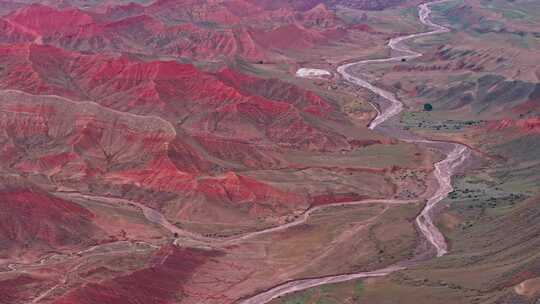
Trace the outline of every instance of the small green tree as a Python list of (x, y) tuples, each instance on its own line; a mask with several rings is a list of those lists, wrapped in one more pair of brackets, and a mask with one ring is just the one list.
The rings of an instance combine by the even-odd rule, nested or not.
[(425, 103), (423, 107), (424, 109), (424, 111), (431, 111), (433, 110), (433, 106), (429, 103)]

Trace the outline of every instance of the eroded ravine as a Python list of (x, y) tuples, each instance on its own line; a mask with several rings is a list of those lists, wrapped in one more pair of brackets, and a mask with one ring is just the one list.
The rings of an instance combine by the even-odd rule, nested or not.
[[(375, 129), (384, 122), (397, 115), (403, 110), (403, 104), (394, 93), (387, 91), (351, 74), (349, 70), (352, 66), (399, 61), (403, 59), (413, 59), (424, 55), (411, 49), (403, 43), (414, 38), (444, 33), (450, 31), (446, 27), (433, 23), (430, 19), (431, 5), (449, 1), (443, 0), (419, 5), (419, 18), (422, 23), (433, 30), (425, 32), (397, 37), (390, 40), (388, 46), (398, 54), (389, 58), (359, 61), (340, 66), (337, 70), (344, 79), (354, 84), (367, 89), (387, 100), (391, 105), (377, 111), (377, 116), (370, 122), (369, 129)], [(443, 235), (433, 223), (434, 207), (453, 190), (451, 182), (451, 178), (458, 166), (464, 162), (470, 152), (466, 146), (451, 142), (442, 142), (449, 147), (445, 152), (446, 157), (435, 164), (434, 177), (438, 184), (437, 190), (429, 197), (423, 210), (416, 218), (418, 228), (425, 240), (435, 249), (435, 253), (438, 257), (447, 253), (447, 244)], [(267, 303), (276, 298), (283, 295), (323, 285), (344, 282), (361, 278), (385, 276), (396, 271), (406, 269), (403, 263), (382, 269), (369, 272), (362, 272), (308, 279), (294, 280), (281, 284), (247, 299), (240, 301), (241, 304), (260, 304)], [(442, 141), (434, 141), (401, 135), (397, 133), (395, 137), (404, 141), (427, 145), (439, 145)]]

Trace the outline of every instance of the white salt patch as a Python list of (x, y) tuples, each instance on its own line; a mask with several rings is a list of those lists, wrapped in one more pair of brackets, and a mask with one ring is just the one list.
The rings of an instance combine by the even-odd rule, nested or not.
[(301, 68), (297, 70), (296, 75), (298, 77), (314, 77), (325, 76), (329, 76), (332, 74), (331, 73), (325, 70), (321, 69), (303, 68)]

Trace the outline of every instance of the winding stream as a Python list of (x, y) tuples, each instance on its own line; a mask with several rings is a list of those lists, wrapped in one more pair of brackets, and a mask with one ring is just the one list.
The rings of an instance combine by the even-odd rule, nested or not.
[[(437, 190), (429, 197), (424, 208), (415, 220), (420, 232), (431, 247), (425, 250), (430, 251), (434, 248), (436, 257), (444, 255), (448, 252), (447, 244), (443, 235), (433, 223), (433, 215), (435, 206), (452, 191), (451, 178), (457, 167), (464, 162), (470, 152), (466, 146), (450, 142), (431, 141), (411, 135), (401, 135), (398, 131), (394, 136), (403, 141), (437, 147), (446, 154), (445, 158), (435, 164), (434, 177), (438, 184)], [(442, 0), (419, 5), (419, 18), (421, 22), (433, 30), (425, 32), (397, 37), (390, 40), (388, 46), (398, 54), (389, 58), (366, 60), (350, 63), (340, 66), (337, 70), (344, 79), (354, 84), (367, 89), (389, 101), (390, 105), (383, 109), (377, 108), (377, 115), (369, 125), (369, 129), (375, 129), (384, 122), (397, 115), (403, 110), (403, 104), (394, 93), (387, 91), (351, 74), (349, 70), (354, 66), (378, 63), (385, 63), (417, 58), (423, 55), (410, 49), (404, 42), (415, 38), (449, 32), (449, 28), (433, 23), (430, 19), (431, 5), (444, 2), (449, 0)], [(370, 277), (381, 277), (406, 268), (405, 262), (375, 271), (346, 274), (307, 279), (300, 279), (287, 282), (239, 302), (241, 304), (263, 304), (283, 295), (323, 285)]]

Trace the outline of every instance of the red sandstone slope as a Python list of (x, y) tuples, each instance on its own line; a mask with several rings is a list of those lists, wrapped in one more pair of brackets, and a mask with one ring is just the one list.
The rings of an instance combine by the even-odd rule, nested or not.
[(224, 24), (234, 24), (240, 22), (240, 18), (227, 9), (229, 8), (220, 1), (183, 0), (182, 1), (170, 0), (157, 0), (145, 8), (146, 13), (157, 17), (170, 24), (176, 24), (180, 22), (202, 22)]
[(2, 240), (0, 247), (2, 258), (26, 255), (34, 257), (42, 255), (42, 251), (59, 250), (70, 248), (81, 248), (98, 240), (93, 237), (99, 237), (99, 232), (92, 222), (94, 214), (74, 203), (55, 197), (36, 187), (25, 182), (20, 178), (12, 176), (2, 176), (0, 183), (0, 236)]
[(246, 142), (264, 144), (275, 143), (281, 146), (315, 150), (335, 150), (349, 147), (345, 138), (308, 122), (307, 117), (313, 115), (321, 116), (321, 113), (332, 113), (333, 106), (311, 93), (299, 90), (290, 85), (278, 85), (278, 90), (273, 90), (271, 82), (259, 80), (258, 88), (249, 90), (236, 78), (255, 79), (237, 74), (233, 77), (226, 76), (225, 72), (215, 75), (197, 70), (194, 66), (168, 61), (133, 61), (123, 57), (116, 58), (97, 55), (82, 55), (46, 46), (26, 45), (0, 47), (1, 60), (6, 69), (0, 80), (0, 87), (17, 89), (36, 94), (49, 94), (62, 95), (81, 100), (90, 99), (110, 108), (137, 114), (154, 114), (170, 120), (181, 121), (181, 128), (196, 137), (206, 136), (226, 138)]
[[(254, 61), (282, 58), (282, 53), (272, 51), (283, 47), (302, 50), (306, 47), (330, 42), (343, 37), (346, 33), (341, 29), (343, 24), (334, 13), (321, 4), (307, 11), (298, 11), (293, 7), (285, 6), (279, 10), (269, 10), (262, 6), (241, 0), (231, 1), (178, 1), (160, 0), (146, 6), (135, 4), (108, 7), (105, 11), (86, 11), (71, 7), (56, 8), (38, 4), (34, 4), (14, 11), (0, 20), (4, 30), (3, 40), (9, 42), (32, 42), (49, 44), (68, 49), (101, 53), (106, 52), (111, 53), (126, 52), (166, 56), (176, 56), (193, 59), (211, 59), (238, 56)], [(274, 43), (270, 48), (268, 43)]]
[(21, 9), (7, 16), (6, 20), (18, 24), (27, 29), (43, 35), (52, 35), (56, 33), (67, 33), (79, 30), (77, 29), (89, 26), (95, 23), (95, 20), (89, 15), (78, 9), (70, 9), (60, 10), (43, 5), (37, 4), (33, 4)]
[(540, 117), (533, 117), (532, 118), (516, 119), (505, 119), (491, 122), (488, 126), (488, 129), (493, 130), (500, 130), (510, 128), (516, 128), (523, 133), (540, 133)]
[[(73, 101), (57, 97), (42, 97), (4, 90), (0, 96), (1, 130), (17, 130), (13, 132), (4, 132), (0, 138), (5, 144), (0, 151), (1, 167), (14, 169), (21, 173), (46, 177), (56, 186), (67, 187), (83, 192), (91, 192), (101, 195), (132, 197), (158, 209), (165, 208), (167, 200), (173, 198), (179, 199), (189, 204), (192, 199), (227, 206), (244, 206), (234, 212), (254, 217), (264, 214), (285, 214), (308, 202), (306, 197), (278, 189), (271, 185), (230, 173), (210, 177), (211, 170), (221, 167), (218, 159), (204, 159), (204, 152), (185, 141), (186, 137), (179, 137), (170, 123), (156, 116), (143, 116), (111, 110), (94, 103)], [(225, 145), (211, 145), (219, 154), (231, 149)], [(205, 220), (199, 210), (199, 215), (183, 214), (191, 219), (202, 216), (201, 221)], [(242, 149), (240, 145), (238, 153), (262, 153)], [(256, 158), (257, 163), (247, 163), (255, 167), (266, 160)], [(203, 205), (198, 207), (206, 212), (213, 208)], [(158, 201), (152, 197), (161, 197)]]
[(338, 115), (333, 106), (319, 96), (310, 91), (305, 90), (291, 84), (274, 79), (265, 79), (248, 76), (240, 73), (232, 69), (228, 68), (221, 71), (217, 74), (219, 79), (237, 88), (246, 94), (260, 94), (268, 99), (281, 100), (287, 102), (292, 102), (294, 106), (306, 112), (323, 117), (330, 117)]
[(4, 240), (9, 240), (9, 250), (15, 250), (30, 245), (34, 250), (43, 246), (59, 247), (78, 244), (87, 243), (91, 227), (91, 213), (76, 205), (57, 198), (52, 197), (47, 194), (34, 191), (30, 189), (13, 189), (0, 192), (0, 200), (2, 208), (2, 217), (0, 225), (0, 233)]
[(268, 9), (263, 5), (241, 0), (225, 2), (196, 0), (176, 1), (160, 0), (148, 5), (134, 4), (84, 10), (63, 4), (55, 7), (36, 4), (19, 9), (0, 19), (8, 33), (0, 49), (0, 89), (24, 91), (33, 95), (12, 91), (1, 92), (1, 128), (17, 132), (5, 132), (0, 136), (6, 144), (0, 149), (2, 166), (24, 174), (38, 175), (53, 186), (66, 187), (83, 192), (134, 199), (164, 212), (170, 218), (189, 220), (234, 222), (243, 216), (247, 222), (262, 215), (283, 215), (310, 205), (312, 195), (304, 190), (292, 190), (276, 182), (263, 181), (247, 177), (243, 170), (276, 170), (296, 168), (285, 156), (288, 151), (307, 153), (331, 153), (356, 149), (348, 143), (355, 141), (339, 131), (351, 126), (338, 105), (298, 86), (275, 79), (264, 79), (247, 75), (226, 67), (209, 72), (172, 59), (164, 60), (163, 55), (196, 59), (244, 57), (258, 60), (284, 48), (300, 49), (336, 40), (346, 35), (342, 21), (325, 5), (315, 5), (301, 9), (288, 5), (280, 9)]
[(0, 35), (0, 43), (8, 43), (27, 42), (31, 42), (36, 40), (39, 35), (34, 32), (23, 27), (19, 25), (4, 19), (0, 19), (0, 30), (2, 31), (2, 35)]
[(312, 47), (316, 45), (326, 42), (326, 38), (324, 34), (316, 31), (306, 29), (294, 24), (286, 25), (274, 29), (270, 31), (256, 31), (253, 35), (259, 44), (268, 49), (276, 49), (280, 50), (287, 49), (303, 49)]
[(0, 281), (0, 299), (2, 299), (3, 303), (15, 303), (19, 302), (24, 303), (29, 303), (33, 298), (36, 287), (43, 283), (43, 280), (32, 276), (27, 274), (21, 274)]
[(153, 303), (157, 304), (176, 303), (182, 296), (183, 291), (182, 286), (195, 273), (196, 269), (212, 258), (220, 255), (219, 252), (199, 250), (186, 248), (178, 248), (174, 246), (167, 246), (159, 251), (154, 257), (151, 265), (135, 272), (97, 283), (90, 283), (70, 292), (54, 302), (56, 304), (93, 304), (97, 303), (106, 304), (120, 304)]
[(230, 172), (222, 177), (204, 179), (200, 180), (198, 190), (206, 194), (210, 200), (227, 201), (239, 207), (246, 206), (253, 206), (250, 211), (253, 216), (268, 214), (271, 209), (273, 213), (282, 214), (286, 214), (291, 206), (301, 205), (304, 198), (299, 194), (291, 193), (268, 186), (268, 185), (253, 179), (241, 176), (232, 172)]
[(301, 19), (305, 25), (310, 27), (327, 28), (331, 28), (341, 23), (339, 19), (333, 11), (329, 10), (327, 6), (323, 3), (322, 3), (301, 14)]

